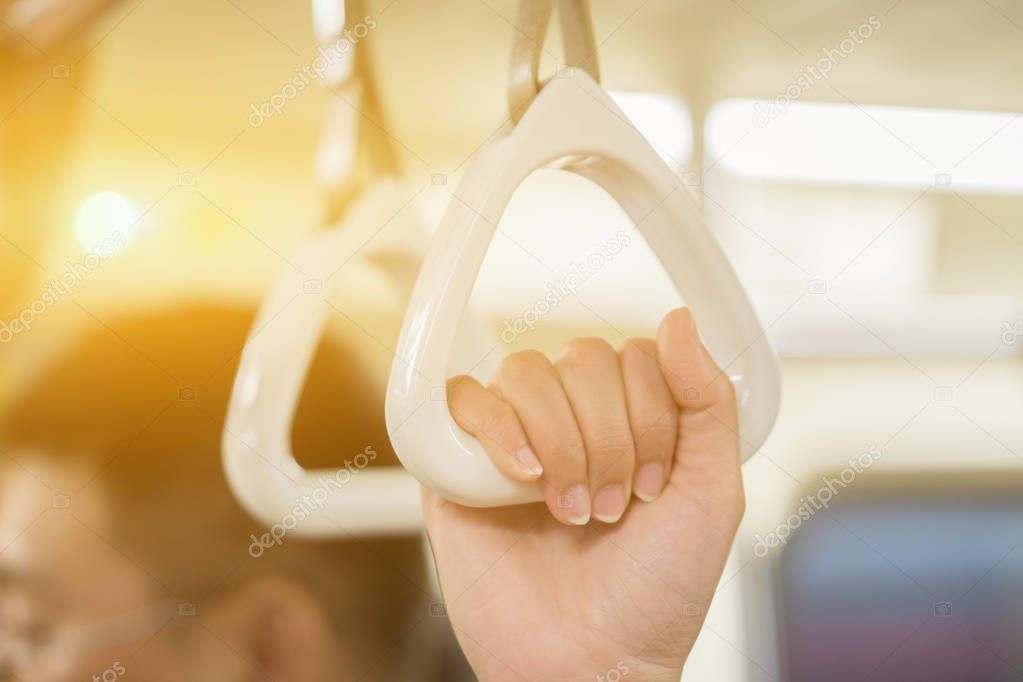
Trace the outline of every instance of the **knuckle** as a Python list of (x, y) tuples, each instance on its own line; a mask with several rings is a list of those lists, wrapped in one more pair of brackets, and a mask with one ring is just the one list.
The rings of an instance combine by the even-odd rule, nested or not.
[(622, 480), (630, 478), (635, 464), (635, 460), (632, 449), (621, 448), (616, 450), (606, 450), (597, 458), (590, 460), (590, 477), (595, 480)]
[(677, 417), (673, 414), (655, 414), (650, 413), (634, 416), (635, 426), (634, 433), (637, 443), (646, 442), (675, 441), (678, 432)]
[(740, 524), (745, 513), (746, 507), (746, 498), (740, 474), (736, 473), (711, 480), (704, 493), (696, 497), (696, 503), (703, 508), (714, 530), (723, 536), (731, 538)]
[(632, 356), (641, 357), (648, 356), (654, 359), (657, 359), (657, 352), (656, 343), (653, 339), (645, 338), (630, 338), (623, 343), (619, 352), (624, 356)]
[(625, 430), (617, 428), (599, 429), (589, 437), (590, 445), (595, 454), (599, 453), (602, 457), (609, 459), (617, 459), (632, 454), (634, 450), (632, 435)]
[(554, 449), (559, 455), (563, 459), (568, 462), (580, 464), (585, 463), (585, 447), (581, 437), (574, 435), (567, 435), (563, 434), (558, 436), (554, 439)]
[(736, 474), (727, 476), (719, 485), (717, 494), (718, 506), (724, 519), (733, 526), (738, 526), (745, 513), (746, 507), (746, 497), (741, 475), (737, 472)]
[(729, 376), (725, 372), (721, 372), (708, 383), (705, 390), (711, 403), (720, 403), (735, 404), (737, 399), (735, 387)]
[(466, 375), (458, 375), (448, 379), (446, 383), (446, 389), (449, 396), (453, 397), (472, 387), (473, 379)]
[(583, 337), (572, 339), (567, 345), (559, 358), (559, 362), (566, 362), (570, 364), (584, 366), (600, 364), (617, 357), (613, 349), (606, 340), (594, 337)]
[(659, 401), (655, 404), (650, 402), (630, 411), (630, 420), (636, 433), (643, 432), (676, 432), (679, 418), (678, 408), (673, 402), (669, 402), (671, 398), (666, 398), (664, 402)]
[(532, 375), (548, 366), (549, 362), (544, 354), (535, 350), (524, 350), (512, 354), (506, 357), (502, 362), (498, 372), (501, 377), (506, 380), (516, 381)]
[(487, 411), (481, 419), (479, 427), (482, 433), (488, 437), (500, 443), (505, 444), (519, 439), (519, 427), (516, 413), (510, 406), (501, 405)]
[(627, 454), (623, 453), (615, 456), (590, 461), (587, 474), (593, 488), (595, 490), (612, 483), (620, 483), (630, 486), (635, 468), (635, 459)]

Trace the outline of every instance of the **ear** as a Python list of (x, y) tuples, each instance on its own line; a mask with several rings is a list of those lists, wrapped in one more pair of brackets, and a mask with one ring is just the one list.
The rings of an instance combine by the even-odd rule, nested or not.
[[(317, 682), (338, 677), (339, 658), (333, 629), (322, 606), (306, 588), (295, 581), (283, 578), (258, 578), (245, 581), (214, 603), (202, 618), (205, 629), (226, 645), (226, 653), (236, 653), (232, 665), (207, 661), (205, 669), (232, 670), (224, 679), (249, 680), (287, 680), (291, 682)], [(206, 646), (206, 653), (213, 654), (213, 648)]]

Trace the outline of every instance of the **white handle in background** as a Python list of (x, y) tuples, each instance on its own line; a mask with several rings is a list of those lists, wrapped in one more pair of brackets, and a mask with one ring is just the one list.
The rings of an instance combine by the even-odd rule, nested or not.
[(539, 485), (515, 482), (501, 475), (476, 440), (463, 432), (452, 420), (443, 397), (463, 312), (497, 225), (515, 189), (534, 170), (561, 159), (582, 158), (566, 168), (600, 185), (620, 203), (651, 247), (693, 313), (709, 351), (734, 381), (739, 406), (742, 455), (746, 460), (760, 447), (774, 424), (780, 400), (780, 374), (776, 358), (745, 291), (684, 186), (610, 98), (585, 72), (570, 67), (548, 82), (513, 129), (483, 147), (467, 171), (449, 205), (420, 274), (407, 311), (388, 386), (386, 417), (392, 443), (403, 464), (417, 479), (447, 499), (470, 506), (489, 507), (543, 500)]
[[(396, 272), (375, 282), (364, 279), (345, 282), (343, 267), (355, 258), (366, 259), (375, 253), (404, 254), (410, 263), (418, 262), (423, 231), (407, 206), (410, 193), (389, 181), (370, 188), (352, 207), (341, 225), (314, 237), (295, 260), (300, 272), (290, 269), (281, 276), (264, 300), (243, 352), (228, 411), (222, 445), (225, 474), (236, 498), (251, 515), (272, 530), (280, 528), (289, 535), (311, 537), (338, 537), (417, 532), (421, 525), (418, 483), (399, 467), (362, 467), (358, 460), (350, 470), (306, 470), (297, 463), (291, 449), (291, 431), (294, 414), (315, 352), (331, 311), (324, 287), (350, 285), (366, 292), (369, 287), (392, 288), (399, 306), (407, 295), (407, 274)], [(353, 460), (358, 453), (338, 453)]]

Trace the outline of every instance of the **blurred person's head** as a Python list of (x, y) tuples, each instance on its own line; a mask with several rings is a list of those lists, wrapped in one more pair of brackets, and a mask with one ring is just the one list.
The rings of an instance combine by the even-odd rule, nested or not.
[[(222, 427), (237, 361), (253, 317), (247, 310), (209, 305), (135, 316), (99, 326), (39, 370), (0, 415), (0, 661), (45, 660), (50, 669), (13, 670), (18, 680), (112, 679), (171, 680), (394, 680), (405, 634), (425, 612), (422, 559), (418, 539), (311, 541), (288, 537), (260, 552), (250, 552), (252, 537), (265, 531), (247, 517), (231, 496), (219, 462)], [(393, 464), (384, 426), (381, 394), (343, 347), (327, 342), (317, 356), (294, 422), (293, 448), (305, 467), (337, 466), (368, 448), (377, 454), (373, 464)]]

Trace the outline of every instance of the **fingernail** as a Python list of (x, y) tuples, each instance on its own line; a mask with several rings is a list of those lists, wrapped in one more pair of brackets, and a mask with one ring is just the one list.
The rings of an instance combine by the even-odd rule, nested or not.
[(558, 507), (563, 513), (563, 517), (570, 523), (574, 525), (585, 525), (589, 522), (591, 514), (590, 502), (588, 490), (585, 485), (580, 484), (570, 488), (565, 494), (558, 496)]
[(613, 523), (618, 521), (624, 513), (627, 501), (624, 488), (619, 485), (613, 485), (601, 489), (594, 498), (593, 505), (593, 515), (597, 520), (607, 523)]
[(634, 486), (634, 492), (639, 499), (645, 502), (650, 502), (658, 497), (663, 487), (663, 465), (659, 462), (652, 462), (644, 465), (639, 469), (635, 477)]
[(515, 455), (524, 472), (534, 477), (540, 476), (543, 472), (542, 466), (532, 449), (527, 446), (523, 446)]

